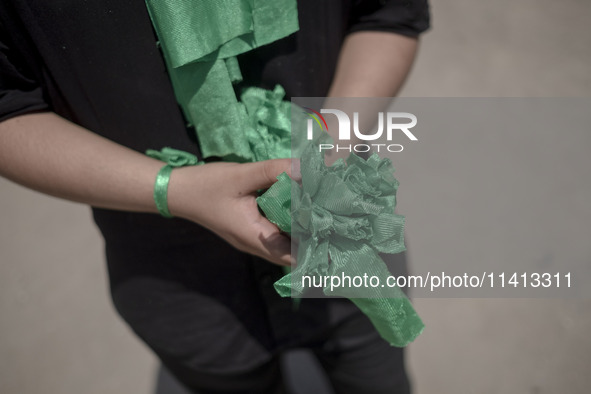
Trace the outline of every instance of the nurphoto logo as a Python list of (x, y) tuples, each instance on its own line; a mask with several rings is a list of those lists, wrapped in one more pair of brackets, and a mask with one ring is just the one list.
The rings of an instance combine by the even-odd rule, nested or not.
[[(325, 118), (322, 114), (331, 114), (335, 116), (338, 123), (338, 144), (323, 143), (319, 144), (319, 150), (322, 151), (330, 150), (356, 152), (367, 152), (374, 148), (377, 152), (384, 149), (390, 152), (401, 152), (403, 149), (403, 145), (396, 143), (390, 143), (396, 135), (405, 135), (410, 141), (418, 141), (417, 137), (409, 130), (417, 125), (417, 118), (414, 114), (405, 112), (378, 112), (377, 129), (374, 131), (366, 134), (361, 131), (359, 125), (359, 112), (353, 112), (353, 123), (348, 114), (343, 111), (336, 109), (320, 109), (320, 113), (314, 110), (306, 107), (306, 112), (311, 117), (307, 121), (307, 140), (314, 140), (314, 123), (318, 124), (321, 131), (329, 131), (327, 122)], [(342, 144), (340, 143), (346, 141), (351, 141), (352, 135), (351, 131), (353, 131), (354, 136), (357, 140), (366, 141), (376, 141), (376, 143)], [(383, 140), (384, 132), (387, 143), (377, 143), (380, 138)]]

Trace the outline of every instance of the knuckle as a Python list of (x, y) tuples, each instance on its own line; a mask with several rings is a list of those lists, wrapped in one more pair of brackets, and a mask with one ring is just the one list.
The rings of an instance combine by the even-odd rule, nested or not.
[(265, 176), (268, 181), (272, 182), (276, 181), (277, 176), (283, 172), (288, 172), (290, 168), (290, 163), (291, 163), (290, 159), (277, 159), (265, 161), (263, 169)]
[(276, 174), (277, 169), (275, 165), (275, 161), (271, 161), (270, 160), (263, 162), (263, 169), (262, 167), (264, 179), (268, 182), (273, 182), (275, 179), (277, 175)]

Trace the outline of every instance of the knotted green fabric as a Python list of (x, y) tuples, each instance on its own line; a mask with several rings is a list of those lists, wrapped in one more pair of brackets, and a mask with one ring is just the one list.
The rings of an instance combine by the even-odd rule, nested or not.
[[(298, 30), (296, 0), (145, 0), (159, 40), (176, 97), (188, 121), (195, 126), (202, 154), (205, 158), (214, 156), (229, 161), (244, 162), (291, 157), (291, 103), (283, 101), (284, 91), (279, 85), (272, 91), (255, 88), (246, 88), (238, 102), (232, 84), (241, 80), (237, 55), (279, 39)], [(366, 161), (353, 156), (349, 160), (327, 168), (321, 156), (309, 148), (301, 158), (302, 186), (292, 181), (285, 173), (257, 202), (270, 221), (299, 240), (298, 263), (295, 269), (276, 283), (275, 288), (281, 296), (301, 295), (304, 289), (302, 275), (329, 275), (366, 273), (385, 279), (389, 273), (378, 253), (397, 253), (403, 250), (403, 218), (394, 214), (396, 182), (392, 175), (391, 164), (376, 157)], [(324, 289), (325, 294), (347, 296), (368, 316), (384, 339), (394, 346), (403, 346), (412, 341), (424, 327), (407, 298), (397, 287), (363, 296), (373, 298), (359, 298), (360, 294), (341, 288)]]

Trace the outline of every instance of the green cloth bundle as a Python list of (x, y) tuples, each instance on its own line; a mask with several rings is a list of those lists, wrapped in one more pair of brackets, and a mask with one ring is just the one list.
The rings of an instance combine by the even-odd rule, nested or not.
[[(296, 0), (145, 0), (159, 40), (176, 97), (188, 121), (195, 126), (203, 157), (219, 157), (227, 161), (244, 162), (291, 157), (291, 103), (283, 101), (284, 91), (279, 85), (272, 91), (255, 88), (244, 89), (239, 102), (232, 86), (242, 78), (235, 56), (284, 37), (298, 30)], [(304, 290), (302, 280), (303, 275), (356, 275), (366, 273), (384, 279), (390, 274), (378, 253), (397, 253), (403, 251), (403, 217), (394, 214), (395, 194), (398, 185), (392, 174), (391, 162), (374, 156), (366, 161), (355, 156), (328, 168), (320, 154), (308, 147), (301, 158), (302, 186), (294, 182), (284, 172), (273, 186), (258, 199), (259, 205), (270, 220), (299, 240), (297, 268), (274, 284), (280, 296), (301, 295)], [(368, 316), (384, 339), (394, 346), (404, 346), (413, 340), (424, 327), (409, 301), (398, 288), (374, 289), (365, 294), (342, 287), (324, 289), (325, 294), (350, 298)]]

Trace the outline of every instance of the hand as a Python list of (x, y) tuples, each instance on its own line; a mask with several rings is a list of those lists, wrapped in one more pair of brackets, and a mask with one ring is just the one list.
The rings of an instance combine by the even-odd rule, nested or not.
[(277, 181), (276, 177), (283, 172), (291, 173), (290, 159), (279, 159), (243, 164), (221, 162), (189, 167), (178, 168), (172, 171), (168, 192), (169, 209), (172, 215), (193, 221), (211, 230), (241, 251), (256, 255), (276, 264), (289, 266), (291, 262), (291, 247), (290, 238), (281, 233), (278, 228), (260, 214), (256, 202), (257, 190), (268, 188)]

